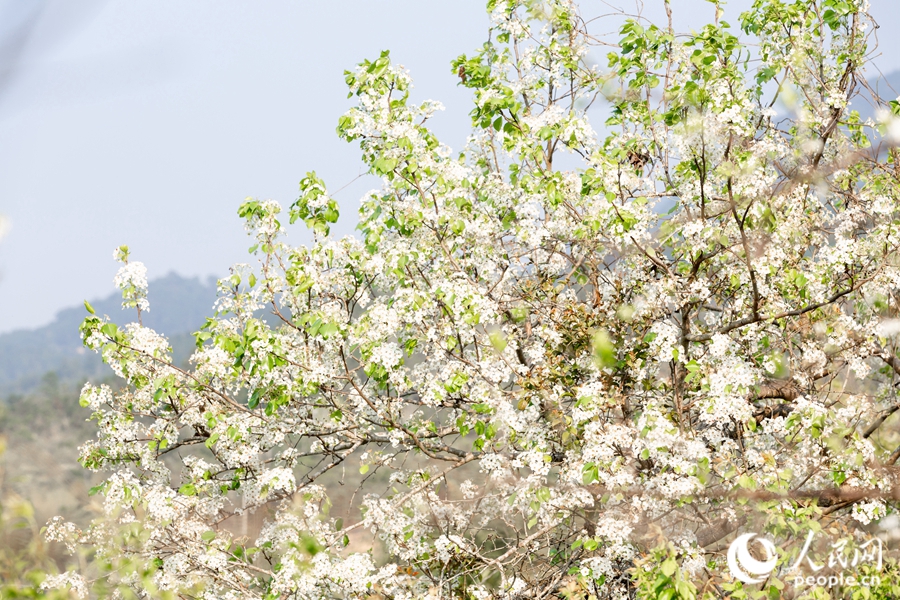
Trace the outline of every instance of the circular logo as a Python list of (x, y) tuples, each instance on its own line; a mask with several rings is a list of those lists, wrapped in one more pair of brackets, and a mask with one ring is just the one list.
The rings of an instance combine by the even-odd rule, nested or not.
[(761, 561), (756, 559), (750, 554), (748, 546), (750, 541), (756, 537), (756, 533), (747, 533), (738, 537), (730, 544), (727, 554), (727, 563), (731, 573), (735, 578), (745, 583), (759, 583), (774, 570), (777, 562), (777, 554), (774, 545), (770, 540), (763, 538), (758, 539), (765, 553), (765, 560)]

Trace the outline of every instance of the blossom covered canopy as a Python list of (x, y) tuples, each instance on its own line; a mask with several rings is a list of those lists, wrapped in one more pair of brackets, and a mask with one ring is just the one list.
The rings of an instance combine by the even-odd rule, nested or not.
[[(740, 18), (740, 32), (720, 20), (688, 35), (627, 18), (605, 65), (594, 64), (591, 51), (603, 41), (570, 0), (490, 2), (492, 41), (453, 62), (453, 74), (474, 93), (473, 132), (461, 153), (451, 151), (426, 127), (439, 102), (411, 103), (411, 76), (384, 53), (345, 76), (358, 105), (340, 118), (338, 133), (361, 147), (363, 160), (384, 184), (361, 199), (358, 237), (332, 237), (339, 207), (315, 172), (302, 179), (300, 198), (285, 210), (273, 201), (250, 200), (241, 206), (260, 266), (237, 265), (221, 285), (216, 311), (199, 333), (189, 370), (173, 365), (167, 338), (136, 323), (121, 328), (94, 314), (81, 326), (84, 337), (122, 379), (122, 389), (86, 385), (81, 400), (98, 421), (98, 437), (81, 448), (84, 467), (110, 473), (100, 489), (107, 517), (85, 531), (53, 521), (50, 537), (94, 548), (106, 571), (95, 585), (204, 598), (535, 598), (716, 597), (742, 589), (724, 570), (720, 542), (746, 524), (775, 536), (826, 526), (848, 533), (892, 510), (898, 436), (884, 425), (896, 408), (899, 217), (896, 151), (881, 139), (900, 105), (884, 102), (882, 123), (864, 121), (850, 106), (859, 92), (872, 22), (863, 0), (758, 0)], [(146, 311), (142, 272), (130, 262), (118, 277), (129, 302)], [(254, 511), (269, 515), (257, 537), (231, 527), (235, 516)], [(299, 219), (316, 233), (311, 246), (290, 247), (283, 234)], [(346, 473), (362, 475), (357, 494), (342, 487)], [(775, 575), (765, 583), (776, 593), (785, 586)], [(54, 583), (82, 585), (73, 572)], [(590, 120), (607, 119), (604, 134)]]

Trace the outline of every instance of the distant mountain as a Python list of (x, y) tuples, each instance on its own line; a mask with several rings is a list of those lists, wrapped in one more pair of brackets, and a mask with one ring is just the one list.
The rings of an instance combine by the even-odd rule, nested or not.
[[(50, 324), (34, 330), (20, 330), (0, 335), (0, 397), (5, 397), (12, 393), (25, 393), (38, 387), (46, 373), (54, 372), (60, 381), (104, 377), (111, 373), (96, 354), (83, 348), (78, 329), (87, 312), (83, 306), (61, 310)], [(216, 297), (216, 286), (214, 278), (202, 282), (199, 278), (187, 278), (171, 273), (149, 283), (150, 311), (142, 315), (143, 324), (167, 336), (172, 344), (176, 361), (181, 362), (189, 356), (193, 343), (191, 333), (197, 330), (211, 314)], [(91, 303), (98, 315), (107, 315), (116, 323), (123, 324), (136, 320), (135, 309), (122, 310), (120, 294), (114, 294)]]
[(886, 100), (895, 100), (900, 92), (900, 71), (894, 71), (881, 76), (868, 79), (868, 83), (878, 95)]
[[(895, 71), (882, 75), (873, 74), (874, 76), (870, 78), (866, 82), (871, 90), (883, 100), (888, 101), (896, 99), (900, 93), (900, 71)], [(860, 95), (852, 104), (850, 108), (858, 110), (863, 121), (868, 118), (877, 119), (876, 108), (875, 110), (876, 103), (867, 89), (859, 87)]]

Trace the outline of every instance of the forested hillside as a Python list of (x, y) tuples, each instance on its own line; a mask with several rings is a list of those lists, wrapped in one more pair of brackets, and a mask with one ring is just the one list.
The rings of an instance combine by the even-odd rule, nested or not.
[[(25, 393), (38, 388), (45, 374), (52, 372), (62, 381), (83, 380), (105, 376), (108, 370), (94, 353), (86, 351), (82, 345), (78, 327), (87, 313), (81, 305), (60, 311), (50, 324), (34, 330), (21, 330), (0, 335), (0, 397), (5, 398), (14, 393)], [(171, 273), (152, 282), (150, 286), (151, 310), (143, 315), (143, 324), (169, 336), (178, 361), (186, 359), (190, 352), (193, 341), (190, 334), (201, 326), (210, 312), (216, 297), (215, 281), (187, 278)], [(116, 293), (97, 301), (91, 300), (91, 304), (99, 315), (105, 314), (120, 323), (135, 319), (133, 309), (128, 313), (121, 308), (121, 296)]]

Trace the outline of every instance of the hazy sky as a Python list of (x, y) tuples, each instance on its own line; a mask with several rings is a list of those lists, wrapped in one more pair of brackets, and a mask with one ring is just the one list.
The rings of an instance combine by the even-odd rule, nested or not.
[[(343, 187), (361, 174), (357, 148), (339, 140), (334, 132), (338, 118), (353, 102), (347, 99), (342, 71), (386, 48), (411, 71), (415, 81), (414, 99), (438, 98), (448, 107), (432, 124), (443, 141), (458, 149), (468, 131), (469, 91), (459, 87), (448, 63), (457, 55), (472, 52), (485, 41), (489, 22), (481, 0), (334, 0), (330, 1), (130, 0), (0, 0), (0, 212), (10, 217), (12, 228), (0, 244), (0, 332), (45, 324), (60, 309), (113, 291), (113, 247), (128, 243), (135, 259), (145, 262), (152, 278), (173, 270), (185, 275), (223, 275), (232, 263), (250, 260), (246, 250), (250, 243), (235, 212), (245, 197), (272, 198), (286, 206), (296, 199), (298, 182), (307, 170), (316, 170), (332, 191)], [(900, 7), (895, 0), (871, 0), (884, 54), (877, 62), (884, 73), (900, 69)], [(360, 196), (379, 182), (362, 177), (335, 195), (343, 207), (338, 233), (351, 233)], [(672, 0), (679, 30), (697, 28), (712, 18), (711, 6), (702, 0)], [(726, 18), (747, 6), (750, 0), (731, 0)], [(299, 224), (287, 238), (298, 244), (308, 239)], [(602, 1), (582, 0), (584, 10), (601, 11)], [(658, 12), (663, 0), (646, 0), (647, 14)], [(633, 8), (634, 0), (609, 3)], [(13, 34), (28, 30), (28, 38)]]

